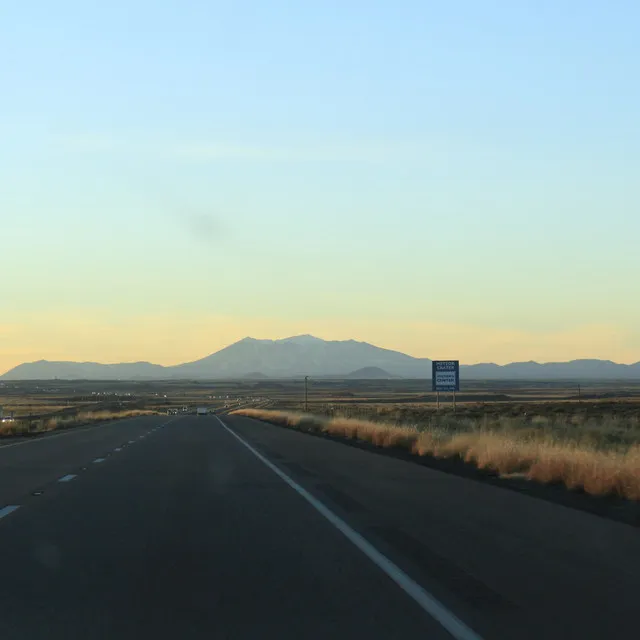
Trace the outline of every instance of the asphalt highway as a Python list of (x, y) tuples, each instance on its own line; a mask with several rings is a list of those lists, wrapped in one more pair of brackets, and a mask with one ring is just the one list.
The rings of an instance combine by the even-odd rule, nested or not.
[(513, 492), (245, 418), (230, 416), (157, 417), (136, 418), (0, 447), (0, 638), (7, 639), (118, 638), (365, 638), (492, 639), (637, 637), (637, 598), (640, 593), (640, 537), (637, 529)]

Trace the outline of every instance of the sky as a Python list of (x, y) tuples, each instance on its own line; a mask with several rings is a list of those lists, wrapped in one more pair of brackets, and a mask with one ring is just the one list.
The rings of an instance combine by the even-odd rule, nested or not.
[(419, 356), (475, 362), (552, 361), (594, 357), (629, 363), (640, 361), (640, 180), (640, 73), (639, 4), (630, 0), (482, 0), (395, 0), (251, 1), (138, 0), (34, 2), (0, 4), (0, 371), (32, 360), (150, 361), (167, 365), (196, 359), (244, 337), (277, 338), (308, 332), (326, 339), (358, 339)]

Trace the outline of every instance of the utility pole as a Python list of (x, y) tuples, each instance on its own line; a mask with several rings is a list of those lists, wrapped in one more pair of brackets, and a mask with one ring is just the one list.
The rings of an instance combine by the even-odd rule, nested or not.
[(308, 410), (308, 379), (309, 375), (304, 377), (305, 389), (305, 390), (304, 411), (307, 412)]

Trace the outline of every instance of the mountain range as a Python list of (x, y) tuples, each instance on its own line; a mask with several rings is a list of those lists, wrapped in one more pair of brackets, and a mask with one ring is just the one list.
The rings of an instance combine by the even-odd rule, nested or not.
[[(340, 341), (326, 341), (310, 335), (303, 335), (277, 340), (261, 340), (248, 337), (199, 360), (172, 366), (165, 366), (144, 362), (105, 364), (92, 362), (48, 361), (44, 360), (21, 364), (2, 375), (0, 380), (91, 379), (95, 380), (132, 379), (214, 379), (275, 377), (282, 378), (313, 376), (354, 378), (361, 377), (382, 377), (431, 378), (431, 359), (416, 358), (403, 353), (352, 340)], [(547, 380), (570, 379), (640, 379), (640, 362), (630, 365), (618, 364), (608, 360), (583, 359), (556, 363), (517, 362), (504, 365), (488, 363), (461, 366), (461, 378), (474, 379), (536, 379)]]

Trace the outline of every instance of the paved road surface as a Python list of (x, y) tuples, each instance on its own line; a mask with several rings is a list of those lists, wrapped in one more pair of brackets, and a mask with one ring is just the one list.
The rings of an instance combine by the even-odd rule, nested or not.
[(223, 416), (230, 431), (213, 417), (143, 417), (0, 449), (0, 547), (2, 555), (0, 590), (0, 638), (4, 639), (75, 638), (327, 638), (482, 638), (488, 640), (637, 637), (637, 599), (640, 594), (640, 536), (636, 529), (504, 490), (248, 419)]

